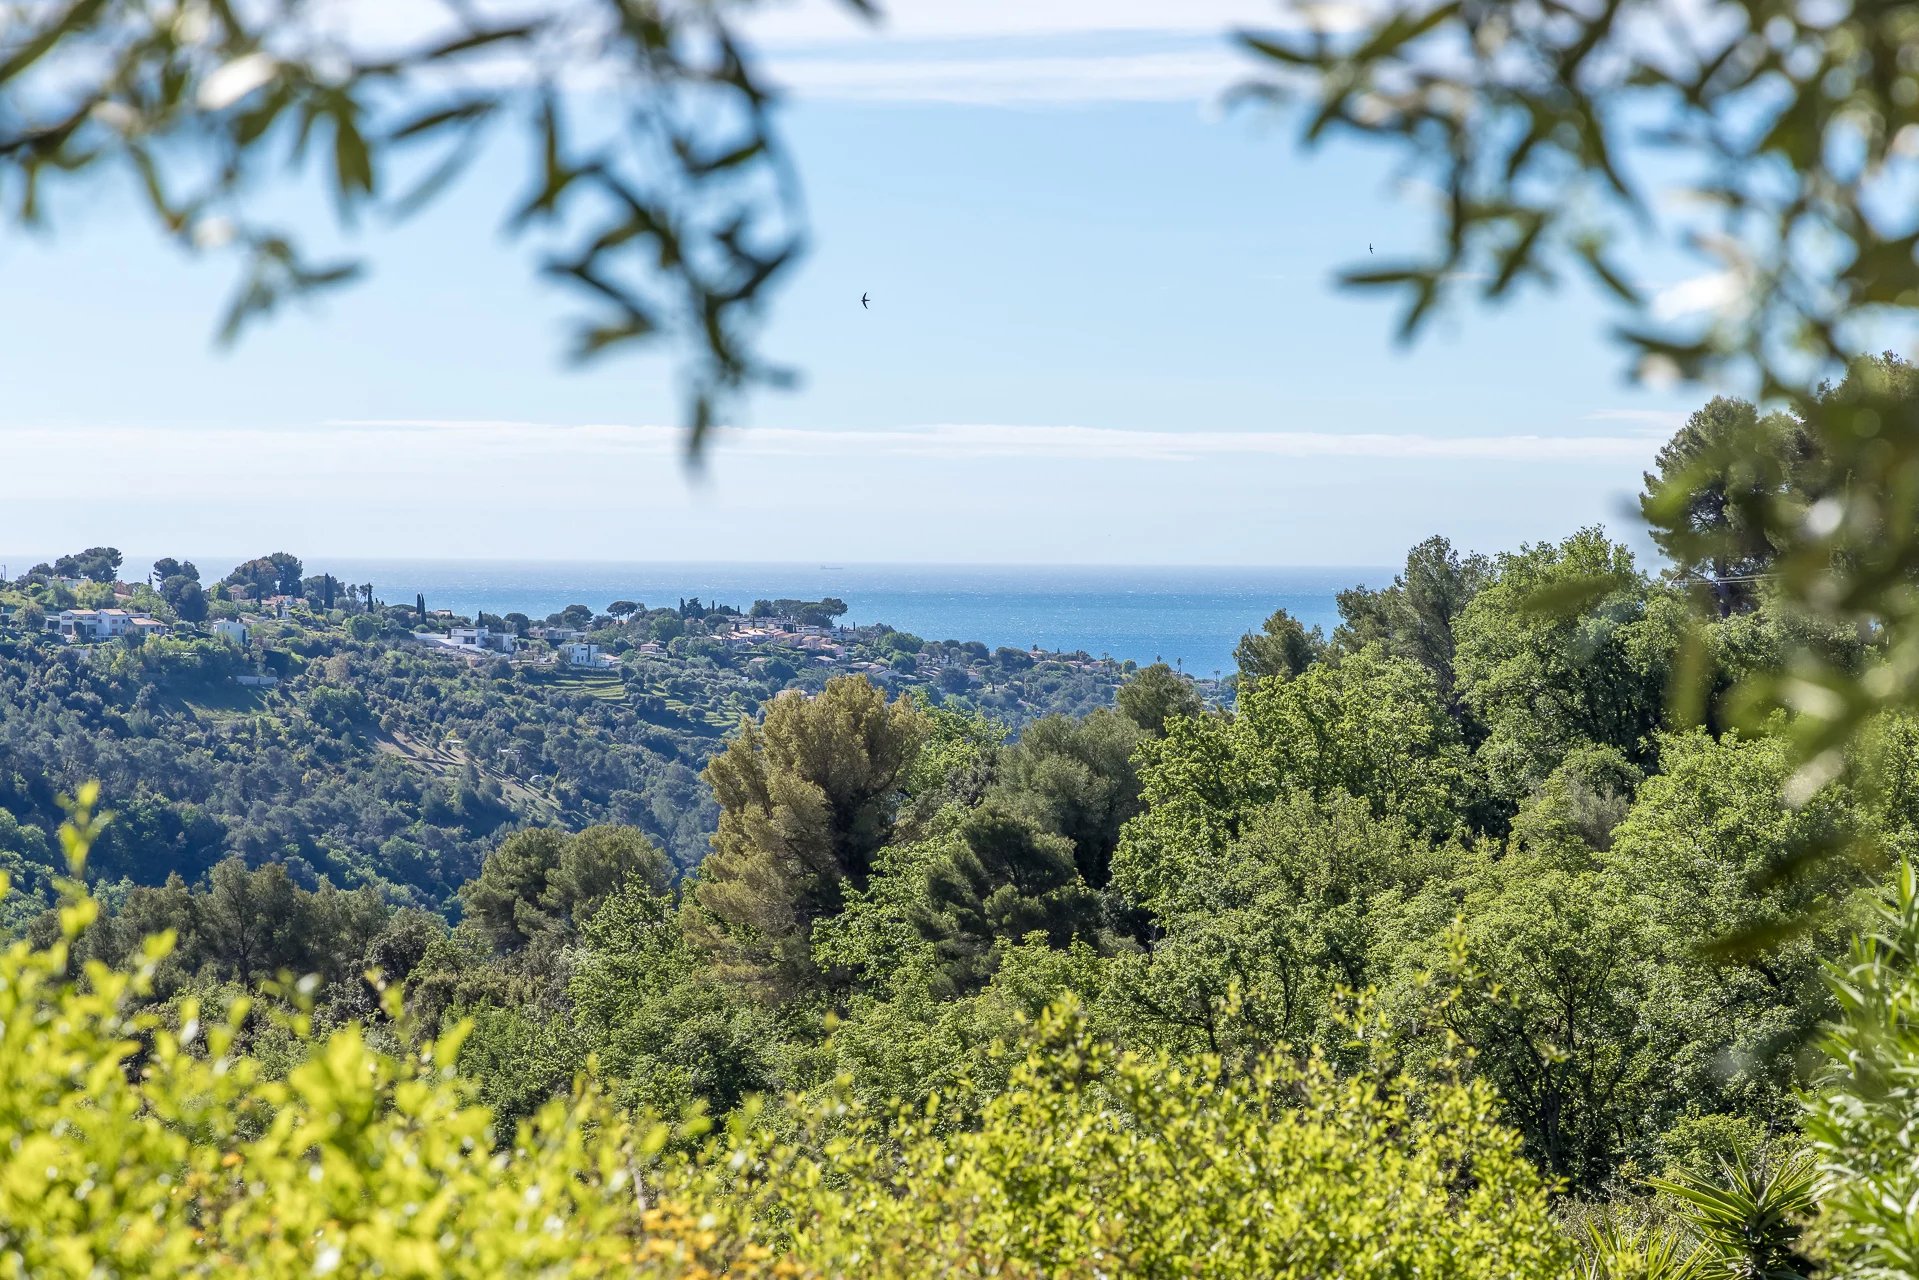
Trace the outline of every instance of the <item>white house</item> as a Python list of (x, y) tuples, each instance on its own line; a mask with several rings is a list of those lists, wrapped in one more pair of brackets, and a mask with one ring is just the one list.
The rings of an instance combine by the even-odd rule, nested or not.
[(485, 626), (453, 627), (448, 636), (449, 643), (457, 647), (487, 650), (511, 654), (518, 646), (518, 637), (509, 632), (496, 632)]
[(99, 609), (68, 609), (46, 616), (46, 630), (74, 643), (91, 643), (120, 637), (137, 631), (152, 634), (164, 633), (165, 625), (143, 614), (118, 608)]
[(45, 623), (48, 630), (71, 642), (87, 643), (94, 640), (98, 623), (98, 612), (90, 609), (65, 609), (54, 615), (49, 615)]
[(230, 619), (221, 619), (212, 623), (212, 630), (216, 636), (244, 648), (248, 644), (249, 632), (246, 623)]
[(604, 669), (617, 665), (617, 660), (613, 655), (605, 653), (600, 646), (584, 642), (576, 642), (560, 645), (559, 652), (562, 660), (572, 666), (578, 667)]

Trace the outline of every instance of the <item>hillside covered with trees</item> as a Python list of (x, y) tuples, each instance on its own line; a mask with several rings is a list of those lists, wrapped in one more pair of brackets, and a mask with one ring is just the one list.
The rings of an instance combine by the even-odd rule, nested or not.
[[(124, 864), (160, 846), (129, 755), (83, 758), (135, 802), (101, 829), (82, 812), (68, 834), (106, 888), (59, 913), (16, 905), (15, 969), (80, 957), (139, 977), (113, 1000), (167, 1063), (132, 1114), (182, 1105), (204, 1060), (167, 1038), (206, 1009), (235, 1009), (212, 1051), (250, 1064), (233, 1097), (295, 1125), (363, 1070), (394, 1091), (365, 1121), (405, 1133), (439, 1107), (483, 1147), (521, 1124), (512, 1176), (546, 1185), (564, 1169), (646, 1168), (571, 1186), (583, 1257), (638, 1239), (678, 1266), (798, 1274), (857, 1255), (886, 1275), (956, 1258), (1019, 1274), (1168, 1274), (1806, 1275), (1815, 1257), (1906, 1256), (1913, 1217), (1882, 1198), (1912, 1189), (1910, 1094), (1889, 1083), (1912, 1069), (1919, 720), (1876, 713), (1845, 766), (1808, 780), (1787, 732), (1795, 713), (1757, 699), (1755, 683), (1808, 659), (1862, 674), (1883, 660), (1886, 636), (1809, 613), (1776, 586), (1777, 548), (1744, 533), (1725, 504), (1701, 499), (1659, 525), (1675, 566), (1654, 576), (1599, 528), (1484, 558), (1427, 540), (1387, 588), (1346, 592), (1331, 636), (1277, 613), (1243, 641), (1237, 703), (1219, 708), (1162, 667), (1134, 673), (1111, 705), (1007, 727), (968, 703), (842, 673), (775, 693), (705, 758), (700, 777), (718, 812), (704, 860), (676, 858), (656, 826), (614, 808), (514, 809), (506, 785), (478, 768), (436, 801), (410, 792), (392, 747), (447, 724), (484, 761), (540, 696), (546, 741), (619, 742), (596, 695), (541, 692), (538, 673), (481, 662), (446, 676), (442, 657), (316, 625), (282, 633), (303, 666), (274, 693), (303, 714), (227, 711), (228, 737), (175, 744), (230, 764), (235, 789), (257, 786), (244, 759), (327, 762), (342, 782), (300, 802), (422, 807), (485, 854), (455, 885), (458, 859), (373, 848), (381, 868), (434, 865), (439, 880), (331, 879), (334, 864), (264, 845), (158, 883)], [(1701, 482), (1717, 426), (1751, 411), (1720, 399), (1693, 416), (1647, 477), (1646, 510), (1661, 519), (1678, 485), (1737, 487), (1746, 461)], [(97, 680), (133, 688), (155, 642), (56, 662), (71, 711)], [(133, 745), (170, 695), (150, 684), (99, 733)], [(1819, 472), (1780, 420), (1785, 485), (1817, 492)], [(222, 1238), (238, 1249), (266, 1204), (235, 1188)], [(449, 1151), (440, 1174), (477, 1213), (486, 1179)], [(14, 821), (14, 867), (50, 901), (54, 886)], [(311, 1158), (265, 1152), (238, 1119), (220, 1130), (241, 1161)], [(664, 1198), (638, 1220), (615, 1204), (630, 1175)], [(404, 1236), (371, 1182), (351, 1211)], [(1865, 361), (1852, 378), (1904, 385), (1904, 364)], [(458, 1044), (458, 1081), (420, 1074)], [(1348, 1267), (1353, 1239), (1368, 1239), (1369, 1269)], [(480, 1231), (462, 1249), (518, 1247)]]
[[(223, 858), (284, 865), (297, 882), (374, 887), (399, 902), (443, 907), (503, 834), (527, 825), (625, 824), (640, 829), (685, 869), (703, 857), (717, 814), (699, 773), (730, 731), (782, 689), (818, 691), (832, 675), (856, 671), (928, 703), (989, 714), (1008, 726), (1110, 703), (1125, 667), (1083, 655), (989, 649), (975, 642), (932, 642), (884, 626), (834, 629), (843, 602), (760, 601), (748, 611), (688, 600), (660, 609), (618, 600), (601, 612), (576, 604), (545, 620), (453, 617), (416, 603), (390, 606), (283, 553), (250, 561), (203, 588), (193, 563), (162, 560), (146, 582), (117, 585), (119, 552), (97, 548), (34, 568), (0, 594), (0, 857), (11, 857), (18, 887), (44, 891), (56, 869), (57, 796), (95, 778), (114, 796), (118, 818), (93, 854), (96, 877), (157, 885), (176, 873), (192, 882)], [(168, 627), (72, 644), (47, 627), (64, 613), (121, 607)], [(440, 644), (460, 626), (489, 628), (505, 649)], [(534, 632), (590, 646), (596, 665), (575, 666), (565, 643)]]
[[(0, 1277), (919, 1277), (1696, 1280), (1906, 1280), (1919, 1259), (1919, 380), (1901, 358), (1857, 353), (1910, 340), (1919, 306), (1919, 15), (1911, 4), (1457, 4), (1288, 5), (1236, 40), (1249, 75), (1231, 101), (1271, 105), (1307, 147), (1362, 139), (1398, 203), (1332, 227), (1355, 259), (1343, 283), (1399, 297), (1405, 339), (1457, 312), (1579, 282), (1602, 299), (1636, 380), (1750, 389), (1703, 405), (1651, 463), (1640, 505), (1663, 565), (1594, 527), (1479, 556), (1431, 538), (1387, 588), (1347, 592), (1331, 635), (1277, 612), (1241, 641), (1233, 696), (1149, 670), (835, 626), (839, 601), (578, 605), (548, 620), (449, 618), (270, 553), (213, 582), (179, 559), (128, 585), (114, 547), (88, 546), (0, 588), (0, 1024)], [(696, 464), (756, 390), (793, 384), (763, 325), (812, 230), (748, 4), (446, 4), (438, 22), (350, 27), (335, 5), (52, 1), (0, 7), (0, 219), (10, 230), (83, 222), (118, 180), (167, 242), (236, 266), (225, 337), (363, 276), (355, 231), (477, 192), (541, 274), (571, 296), (575, 356), (670, 344)], [(1164, 143), (1143, 106), (1169, 79), (1212, 75), (1212, 54), (1129, 4), (1084, 21), (1019, 14), (1047, 43), (1020, 67), (962, 23), (881, 71), (938, 98), (958, 64), (1051, 103), (1076, 33), (1099, 80), (1126, 83), (1125, 153)], [(1280, 262), (1227, 221), (1182, 223), (1154, 250), (1193, 276), (1197, 236), (1238, 247), (1230, 309), (1254, 363), (1283, 348), (1258, 304), (1320, 248), (1311, 219), (1261, 200)], [(1104, 235), (1161, 207), (1122, 189), (1054, 240), (1113, 280), (1115, 322), (1167, 309)], [(985, 356), (1016, 341), (1149, 409), (1117, 362), (1096, 366), (1034, 324), (936, 350), (965, 379), (1006, 378)], [(1226, 344), (1141, 342), (1131, 326), (1096, 338), (1186, 380), (1239, 375)], [(992, 151), (988, 183), (1040, 206), (1102, 140), (1036, 162)], [(1036, 304), (969, 227), (936, 249), (1009, 309)], [(935, 190), (895, 163), (889, 181), (992, 221), (952, 163)], [(900, 111), (917, 152), (957, 162), (975, 143)], [(902, 403), (899, 368), (858, 390)], [(1181, 397), (1178, 428), (1209, 420), (1202, 397)], [(909, 6), (841, 0), (860, 19)]]

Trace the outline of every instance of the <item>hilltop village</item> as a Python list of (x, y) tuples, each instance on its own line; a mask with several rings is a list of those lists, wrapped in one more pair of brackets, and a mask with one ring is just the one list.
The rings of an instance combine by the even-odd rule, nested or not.
[(1014, 726), (1034, 716), (1106, 705), (1135, 665), (1089, 654), (989, 646), (976, 641), (926, 639), (883, 624), (843, 627), (844, 601), (757, 600), (747, 609), (692, 598), (663, 607), (618, 600), (597, 609), (577, 603), (540, 620), (521, 614), (460, 616), (423, 599), (394, 604), (376, 597), (372, 584), (347, 584), (327, 574), (305, 575), (301, 560), (283, 552), (249, 561), (207, 585), (190, 562), (161, 560), (145, 580), (123, 581), (114, 548), (93, 548), (0, 584), (0, 626), (78, 646), (215, 639), (234, 649), (230, 678), (243, 685), (268, 684), (289, 673), (303, 645), (332, 629), (359, 641), (414, 646), (446, 658), (617, 679), (645, 709), (728, 728), (767, 694), (786, 687), (817, 688), (834, 674), (860, 674), (894, 691), (922, 689), (937, 700), (957, 699)]
[(1133, 666), (1102, 658), (923, 638), (883, 625), (843, 626), (844, 601), (758, 600), (743, 608), (688, 599), (653, 608), (634, 601), (571, 605), (547, 617), (459, 615), (425, 601), (385, 602), (372, 585), (307, 572), (300, 558), (282, 552), (245, 562), (216, 580), (187, 561), (159, 560), (146, 575), (124, 573), (118, 551), (102, 546), (35, 567), (0, 584), (0, 809), (44, 839), (60, 822), (59, 797), (83, 772), (110, 785), (120, 814), (94, 865), (140, 882), (203, 871), (226, 855), (283, 862), (306, 878), (378, 885), (399, 899), (437, 905), (477, 868), (483, 850), (518, 824), (620, 822), (640, 827), (684, 867), (704, 857), (716, 810), (699, 772), (731, 732), (788, 689), (810, 696), (847, 674), (1013, 734), (1039, 719), (1109, 707)]

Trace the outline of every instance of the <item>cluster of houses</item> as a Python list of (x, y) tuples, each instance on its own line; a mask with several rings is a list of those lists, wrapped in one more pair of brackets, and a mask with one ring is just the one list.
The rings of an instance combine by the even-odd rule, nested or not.
[[(46, 614), (43, 626), (47, 633), (72, 644), (96, 644), (128, 636), (149, 637), (168, 635), (172, 629), (167, 623), (140, 609), (109, 607), (100, 609), (72, 608)], [(222, 619), (208, 623), (208, 630), (215, 636), (244, 649), (249, 643), (249, 626), (245, 621)], [(18, 622), (20, 614), (18, 606), (0, 605), (0, 623)]]
[(723, 632), (716, 632), (726, 638), (738, 638), (746, 640), (772, 640), (790, 642), (797, 637), (828, 638), (838, 630), (834, 626), (801, 623), (792, 617), (770, 617), (733, 619)]
[(832, 663), (844, 654), (845, 646), (833, 638), (835, 632), (831, 628), (805, 625), (782, 619), (764, 619), (736, 625), (719, 636), (724, 643), (735, 646), (749, 646), (762, 643), (775, 643), (809, 652), (819, 663)]
[(447, 638), (449, 643), (455, 647), (511, 654), (519, 647), (518, 637), (510, 632), (495, 631), (483, 625), (452, 628)]
[[(496, 655), (512, 656), (518, 652), (523, 642), (514, 632), (494, 630), (484, 625), (452, 627), (447, 633), (415, 632), (416, 640), (473, 660)], [(618, 666), (618, 659), (598, 645), (585, 642), (579, 630), (560, 627), (532, 628), (532, 636), (553, 643), (557, 662), (573, 667), (604, 670)]]

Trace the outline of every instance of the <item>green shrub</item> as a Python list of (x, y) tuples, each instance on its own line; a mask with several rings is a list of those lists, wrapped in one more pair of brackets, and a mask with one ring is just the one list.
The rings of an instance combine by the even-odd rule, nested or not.
[(1811, 1104), (1804, 1126), (1819, 1162), (1821, 1211), (1814, 1237), (1834, 1275), (1870, 1280), (1919, 1275), (1919, 872), (1906, 862), (1870, 930), (1856, 941), (1849, 965), (1833, 968), (1832, 978), (1841, 1013), (1826, 1042), (1831, 1061)]
[[(1567, 1275), (1571, 1253), (1549, 1219), (1546, 1183), (1524, 1158), (1488, 1087), (1449, 1079), (1423, 1090), (1382, 1071), (1337, 1080), (1323, 1062), (1277, 1053), (1234, 1073), (1214, 1059), (1114, 1054), (1065, 1006), (1043, 1016), (1003, 1090), (979, 1104), (878, 1118), (835, 1096), (798, 1107), (797, 1137), (777, 1142), (748, 1106), (688, 1156), (662, 1161), (673, 1126), (628, 1120), (587, 1082), (547, 1104), (506, 1142), (453, 1065), (464, 1033), (459, 1027), (401, 1057), (379, 1051), (356, 1024), (317, 1038), (295, 995), (284, 1021), (305, 1059), (279, 1080), (236, 1046), (247, 1002), (216, 1012), (184, 1001), (164, 1020), (145, 998), (172, 938), (152, 938), (131, 971), (72, 967), (72, 942), (98, 911), (76, 881), (65, 882), (59, 939), (46, 947), (14, 944), (0, 964), (0, 1276), (441, 1277), (966, 1276), (1493, 1277)], [(62, 838), (78, 866), (95, 832), (89, 787)], [(385, 1015), (400, 1017), (398, 992), (387, 990)]]

